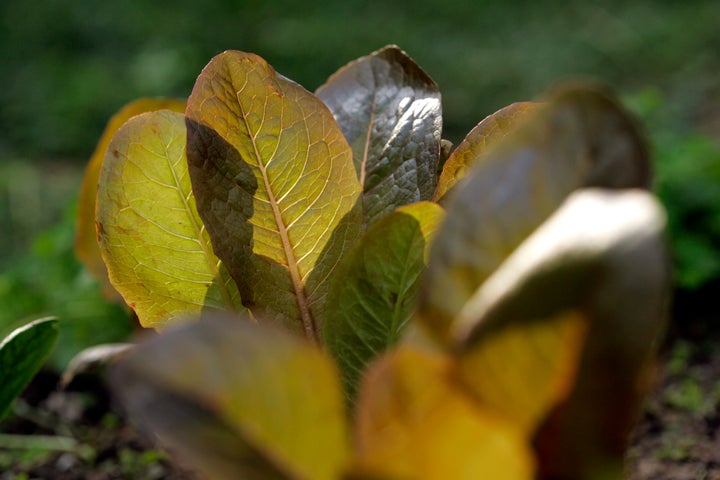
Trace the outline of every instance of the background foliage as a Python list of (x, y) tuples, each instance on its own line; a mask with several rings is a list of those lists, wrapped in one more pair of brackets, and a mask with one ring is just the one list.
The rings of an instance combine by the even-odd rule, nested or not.
[[(487, 115), (512, 102), (531, 99), (562, 79), (588, 75), (610, 85), (643, 120), (657, 160), (657, 190), (668, 209), (677, 270), (677, 284), (684, 293), (702, 292), (681, 305), (697, 307), (719, 283), (720, 271), (720, 124), (720, 37), (717, 32), (720, 4), (716, 0), (607, 2), (595, 5), (582, 1), (542, 1), (454, 0), (440, 3), (423, 0), (388, 3), (370, 0), (294, 1), (173, 0), (109, 2), (45, 0), (38, 4), (11, 0), (0, 4), (0, 209), (0, 327), (50, 313), (61, 318), (61, 337), (55, 360), (61, 363), (79, 344), (123, 338), (131, 323), (121, 308), (106, 305), (95, 285), (72, 257), (73, 204), (82, 169), (110, 115), (127, 102), (140, 96), (188, 96), (196, 76), (213, 55), (228, 48), (257, 52), (279, 71), (312, 91), (342, 64), (391, 42), (400, 45), (437, 81), (443, 93), (445, 136), (455, 142)], [(714, 314), (704, 311), (695, 313), (710, 318)]]

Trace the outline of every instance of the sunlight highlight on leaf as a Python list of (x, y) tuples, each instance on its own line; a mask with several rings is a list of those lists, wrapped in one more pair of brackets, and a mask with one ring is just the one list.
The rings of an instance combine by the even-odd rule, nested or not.
[(371, 224), (402, 205), (431, 199), (436, 185), (442, 126), (441, 94), (437, 85), (406, 53), (396, 46), (388, 46), (354, 61), (335, 72), (316, 92), (330, 109), (352, 148), (355, 164), (363, 189), (363, 200), (366, 223)]

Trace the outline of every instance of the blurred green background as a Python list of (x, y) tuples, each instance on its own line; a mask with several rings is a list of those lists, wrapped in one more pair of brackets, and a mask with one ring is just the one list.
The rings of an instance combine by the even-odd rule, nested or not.
[(720, 286), (720, 130), (720, 4), (717, 0), (673, 1), (577, 1), (421, 0), (390, 2), (350, 0), (260, 1), (198, 0), (99, 2), (95, 0), (6, 0), (0, 3), (0, 242), (0, 330), (43, 314), (57, 314), (63, 321), (63, 336), (53, 362), (60, 365), (81, 346), (124, 338), (132, 324), (122, 309), (104, 303), (95, 284), (76, 262), (72, 253), (74, 204), (82, 170), (108, 118), (125, 103), (141, 96), (187, 97), (198, 73), (213, 55), (229, 48), (257, 52), (279, 71), (312, 91), (340, 66), (389, 43), (399, 44), (437, 81), (443, 93), (445, 136), (457, 143), (472, 126), (497, 109), (512, 102), (535, 98), (558, 81), (587, 76), (610, 85), (642, 120), (653, 146), (657, 172), (656, 189), (669, 211), (677, 285), (676, 315), (682, 330), (701, 335), (720, 320), (712, 301)]

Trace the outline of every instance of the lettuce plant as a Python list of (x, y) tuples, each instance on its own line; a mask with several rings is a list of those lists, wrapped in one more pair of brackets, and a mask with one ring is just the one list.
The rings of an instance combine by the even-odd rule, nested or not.
[[(112, 385), (131, 413), (207, 478), (551, 478), (555, 479), (618, 478), (624, 450), (644, 392), (653, 354), (662, 331), (668, 280), (662, 208), (646, 190), (651, 172), (646, 147), (635, 125), (611, 95), (593, 86), (569, 86), (552, 92), (543, 102), (512, 104), (481, 121), (451, 153), (442, 138), (441, 97), (436, 83), (401, 50), (392, 45), (346, 65), (313, 94), (281, 75), (256, 55), (231, 50), (215, 57), (200, 74), (182, 114), (143, 100), (144, 112), (106, 130), (102, 158), (87, 169), (86, 189), (97, 189), (94, 214), (81, 212), (78, 231), (95, 232), (109, 281), (145, 325), (164, 332), (127, 355), (114, 370)], [(94, 246), (77, 246), (97, 264)]]

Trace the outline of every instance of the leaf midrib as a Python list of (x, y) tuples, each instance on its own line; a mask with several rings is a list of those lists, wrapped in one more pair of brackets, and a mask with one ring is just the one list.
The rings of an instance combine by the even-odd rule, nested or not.
[(376, 85), (373, 86), (370, 110), (370, 115), (366, 132), (363, 155), (360, 171), (360, 184), (364, 192), (365, 190), (365, 181), (367, 169), (367, 161), (368, 163), (370, 144), (372, 139), (372, 135), (375, 119), (375, 114), (377, 91)]
[[(316, 324), (311, 311), (309, 301), (306, 296), (296, 257), (288, 233), (287, 228), (281, 214), (274, 192), (271, 187), (266, 168), (259, 150), (256, 139), (258, 132), (254, 132), (251, 128), (247, 118), (247, 113), (241, 102), (238, 102), (245, 127), (252, 144), (258, 167), (262, 175), (263, 181), (268, 198), (268, 202), (271, 206), (286, 259), (301, 320), (303, 330), (307, 338), (314, 343), (319, 343), (319, 337)], [(282, 111), (280, 117), (282, 118)]]
[[(402, 306), (409, 290), (407, 286), (409, 276), (414, 257), (410, 253), (413, 245), (418, 239), (415, 233), (411, 242), (411, 247), (405, 250), (406, 255), (403, 264), (401, 278), (399, 284), (400, 287), (394, 307), (390, 329), (388, 331), (387, 345), (392, 345), (396, 340), (400, 331), (406, 322), (400, 322), (402, 315)], [(417, 278), (416, 274), (413, 283)]]

